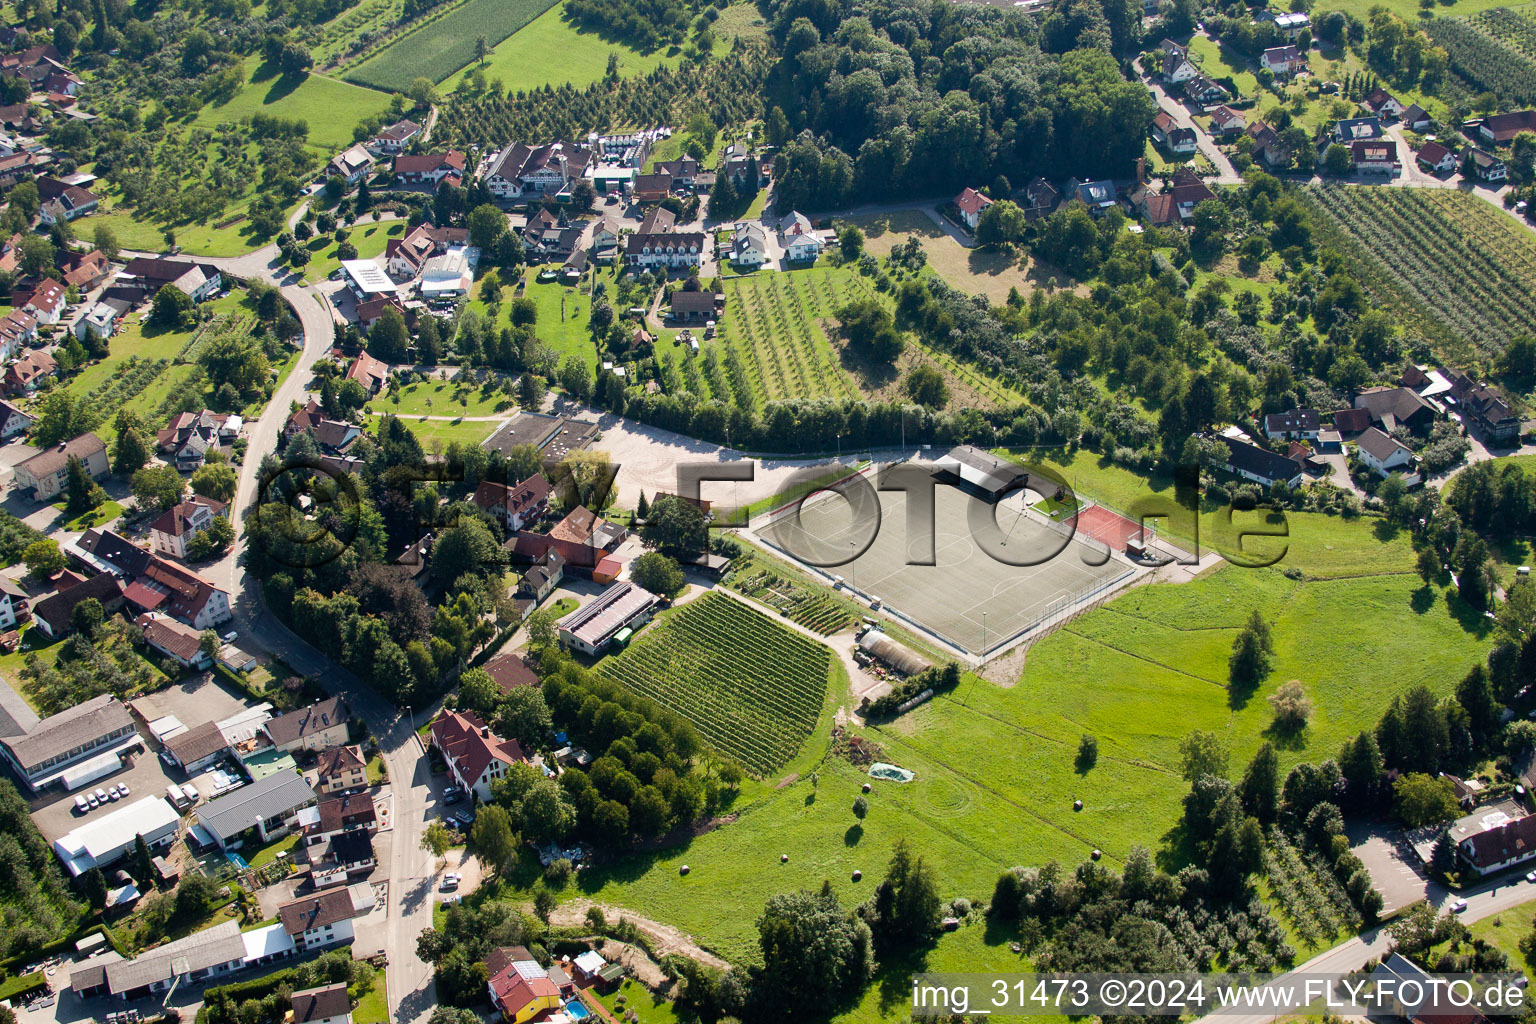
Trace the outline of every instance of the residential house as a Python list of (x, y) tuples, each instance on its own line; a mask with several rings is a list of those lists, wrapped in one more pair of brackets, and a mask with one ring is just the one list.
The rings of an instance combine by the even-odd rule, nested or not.
[(1371, 421), (1389, 433), (1399, 425), (1416, 433), (1426, 433), (1435, 416), (1435, 411), (1429, 402), (1409, 388), (1374, 387), (1365, 389), (1357, 395), (1353, 403), (1356, 409), (1369, 409)]
[(90, 597), (98, 600), (109, 615), (124, 607), (125, 601), (121, 582), (112, 573), (101, 573), (53, 594), (33, 601), (31, 605), (32, 618), (37, 628), (50, 639), (61, 639), (72, 630), (71, 615), (77, 605)]
[(1293, 153), (1282, 141), (1279, 135), (1273, 128), (1263, 121), (1254, 121), (1247, 129), (1245, 134), (1253, 140), (1252, 156), (1272, 169), (1286, 166), (1290, 163)]
[(1165, 54), (1162, 66), (1162, 77), (1165, 83), (1171, 86), (1183, 85), (1200, 76), (1199, 70), (1188, 58), (1186, 53), (1180, 48), (1175, 52), (1168, 51), (1168, 42), (1165, 41), (1164, 48)]
[(407, 310), (397, 296), (392, 294), (379, 296), (355, 303), (354, 312), (359, 328), (365, 332), (369, 332), (387, 310), (394, 310), (403, 320), (407, 320)]
[(63, 492), (67, 481), (68, 464), (71, 458), (80, 459), (93, 480), (103, 479), (109, 472), (106, 445), (93, 433), (86, 433), (31, 457), (17, 464), (13, 471), (14, 485), (19, 490), (31, 490), (34, 502), (50, 501)]
[(692, 187), (700, 171), (700, 165), (696, 158), (686, 155), (676, 160), (670, 161), (658, 161), (654, 166), (654, 172), (659, 173), (665, 173), (671, 177), (673, 186), (683, 186)]
[(359, 184), (371, 171), (376, 160), (363, 144), (357, 144), (336, 155), (328, 164), (326, 170), (329, 175), (342, 178), (349, 186)]
[(1036, 176), (1026, 187), (1024, 195), (1024, 208), (1027, 219), (1036, 219), (1044, 217), (1053, 212), (1060, 201), (1060, 192), (1042, 177)]
[(519, 654), (501, 654), (490, 660), (483, 668), (502, 692), (506, 694), (519, 687), (540, 686), (539, 676)]
[(358, 381), (370, 395), (377, 394), (389, 382), (389, 367), (387, 363), (374, 357), (365, 350), (361, 350), (347, 371), (346, 379)]
[(596, 262), (605, 265), (618, 258), (623, 226), (615, 219), (604, 217), (593, 229), (589, 244)]
[(786, 260), (795, 263), (814, 262), (822, 252), (825, 243), (817, 236), (809, 218), (797, 211), (792, 211), (781, 220), (778, 231), (780, 244), (784, 247)]
[(55, 223), (71, 221), (96, 211), (99, 204), (98, 196), (83, 187), (45, 175), (37, 177), (36, 182), (41, 203), (39, 214), (42, 223), (50, 225)]
[(1193, 218), (1195, 208), (1200, 202), (1217, 198), (1207, 184), (1192, 170), (1186, 167), (1180, 167), (1174, 171), (1163, 194), (1168, 196), (1179, 221), (1187, 221)]
[(37, 321), (28, 314), (17, 311), (13, 311), (0, 317), (0, 358), (9, 359), (15, 358), (23, 348), (37, 337)]
[(524, 947), (494, 949), (486, 961), (488, 975), (487, 988), (492, 1003), (500, 1012), (506, 1024), (523, 1024), (542, 1014), (558, 1010), (562, 1004), (562, 994), (559, 987)]
[(31, 315), (41, 324), (56, 324), (61, 320), (67, 305), (67, 289), (63, 284), (51, 278), (47, 278), (38, 283), (20, 306), (22, 311)]
[(318, 755), (316, 770), (318, 787), (323, 794), (332, 795), (359, 790), (367, 787), (366, 759), (360, 747), (355, 745), (340, 745), (325, 749)]
[(676, 216), (672, 211), (660, 206), (656, 206), (647, 210), (637, 233), (642, 235), (671, 233), (675, 228)]
[(567, 192), (575, 181), (590, 177), (597, 157), (592, 150), (572, 142), (555, 142), (536, 146), (514, 142), (482, 163), (482, 178), (488, 190), (499, 199), (508, 200), (529, 197), (557, 196)]
[(629, 581), (613, 584), (595, 599), (560, 620), (558, 624), (559, 635), (567, 645), (593, 657), (616, 639), (648, 621), (661, 602), (660, 598)]
[(672, 268), (697, 267), (701, 265), (704, 257), (707, 236), (702, 233), (669, 233), (652, 235), (636, 233), (626, 239), (626, 258), (629, 263), (641, 268), (662, 267)]
[(1494, 447), (1512, 447), (1518, 445), (1521, 431), (1521, 420), (1517, 417), (1501, 391), (1490, 385), (1476, 380), (1459, 371), (1447, 370), (1443, 372), (1452, 386), (1446, 398), (1462, 413), (1464, 421), (1469, 420), (1477, 427), (1485, 444)]
[(602, 519), (583, 506), (578, 506), (550, 530), (549, 537), (576, 545), (584, 545), (603, 550), (611, 550), (627, 536), (627, 531), (622, 527)]
[(1501, 823), (1461, 840), (1457, 847), (1458, 858), (1474, 874), (1480, 877), (1526, 862), (1536, 856), (1536, 814), (1514, 819), (1506, 819)]
[(14, 629), (18, 623), (23, 622), (30, 618), (31, 612), (27, 602), (27, 593), (17, 584), (8, 578), (0, 577), (0, 630), (8, 631)]
[(450, 248), (466, 246), (468, 241), (468, 229), (451, 227), (439, 228), (429, 223), (423, 223), (410, 231), (402, 238), (392, 239), (387, 243), (385, 252), (386, 268), (392, 276), (404, 278), (415, 278), (430, 258), (447, 253)]
[(636, 202), (658, 202), (668, 197), (671, 193), (674, 182), (671, 174), (663, 172), (644, 174), (638, 174), (634, 176), (632, 187), (633, 196)]
[(179, 470), (192, 471), (204, 464), (208, 451), (217, 451), (233, 444), (243, 428), (243, 418), (234, 414), (221, 414), (205, 409), (197, 413), (183, 412), (173, 417), (166, 427), (158, 431), (156, 436), (158, 451), (171, 457)]
[(558, 216), (545, 209), (529, 217), (521, 235), (530, 260), (546, 261), (563, 260), (580, 246), (587, 222), (568, 223), (563, 209)]
[(263, 845), (287, 833), (294, 825), (299, 811), (316, 804), (316, 796), (301, 775), (284, 769), (211, 799), (197, 811), (198, 823), (207, 836), (221, 849), (239, 848), (250, 833), (258, 845)]
[(1417, 162), (1426, 170), (1437, 173), (1447, 173), (1454, 172), (1459, 165), (1456, 154), (1438, 142), (1426, 142), (1420, 149), (1416, 155)]
[(1405, 106), (1382, 87), (1378, 86), (1362, 102), (1363, 106), (1373, 114), (1383, 117), (1396, 117), (1405, 111)]
[(264, 731), (277, 749), (287, 752), (302, 750), (321, 750), (347, 742), (349, 711), (341, 697), (331, 697), (272, 719), (265, 724)]
[(1278, 77), (1288, 77), (1307, 68), (1307, 59), (1294, 44), (1265, 49), (1260, 58), (1260, 67)]
[(352, 896), (345, 887), (302, 897), (278, 907), (278, 916), (285, 932), (299, 949), (308, 950), (352, 942), (354, 937), (353, 918), (355, 910)]
[(1413, 464), (1412, 451), (1395, 439), (1373, 426), (1362, 433), (1356, 441), (1359, 460), (1383, 478), (1395, 472), (1406, 472)]
[(1202, 75), (1197, 75), (1185, 84), (1184, 91), (1187, 98), (1194, 103), (1204, 105), (1224, 102), (1231, 99), (1231, 94), (1226, 88), (1209, 78)]
[(292, 992), (290, 999), (290, 1012), (285, 1017), (285, 1024), (352, 1024), (351, 1006), (347, 985), (342, 983)]
[(1433, 127), (1434, 122), (1424, 109), (1416, 103), (1407, 107), (1401, 114), (1401, 121), (1404, 127), (1414, 131), (1421, 131)]
[(15, 361), (6, 367), (4, 378), (4, 388), (11, 395), (22, 395), (35, 391), (40, 384), (43, 378), (56, 375), (58, 367), (56, 361), (47, 351), (39, 349), (26, 351)]
[(757, 155), (748, 151), (743, 145), (737, 143), (727, 147), (722, 156), (721, 171), (739, 188), (755, 191), (767, 183), (767, 170), (772, 161), (759, 159)]
[(761, 225), (754, 223), (739, 223), (733, 232), (731, 255), (732, 262), (741, 267), (755, 269), (764, 265), (769, 259), (766, 233)]
[(1321, 427), (1320, 416), (1317, 410), (1306, 408), (1296, 408), (1284, 412), (1265, 415), (1263, 428), (1265, 436), (1270, 439), (1303, 440), (1315, 440)]
[(1475, 176), (1480, 180), (1486, 182), (1501, 182), (1507, 180), (1508, 174), (1507, 164), (1492, 154), (1477, 148), (1469, 148), (1468, 153)]
[(0, 400), (0, 440), (5, 440), (25, 432), (30, 426), (33, 421), (31, 416), (9, 401)]
[(189, 499), (179, 503), (161, 514), (149, 527), (149, 538), (151, 549), (168, 556), (183, 560), (187, 559), (187, 546), (191, 539), (211, 526), (215, 519), (227, 517), (226, 503), (195, 494)]
[(311, 876), (316, 890), (348, 883), (352, 878), (371, 873), (377, 863), (371, 834), (365, 831), (340, 833), (324, 843), (305, 847), (311, 866)]
[(1341, 143), (1348, 144), (1358, 141), (1368, 141), (1383, 138), (1385, 131), (1378, 117), (1367, 117), (1339, 120), (1335, 126), (1335, 139)]
[(536, 603), (543, 601), (563, 579), (565, 560), (558, 551), (551, 550), (536, 562), (523, 576), (518, 585), (518, 595), (530, 598)]
[(103, 339), (110, 337), (123, 317), (129, 312), (132, 306), (128, 301), (117, 298), (109, 298), (98, 301), (82, 316), (76, 322), (73, 329), (75, 337), (83, 342), (92, 336)]
[(165, 285), (173, 285), (197, 303), (215, 296), (222, 289), (222, 275), (218, 268), (210, 264), (200, 264), (185, 260), (150, 257), (139, 257), (128, 261), (118, 279), (128, 278), (141, 282), (150, 297)]
[(1304, 472), (1299, 463), (1287, 457), (1271, 452), (1238, 438), (1218, 435), (1217, 439), (1228, 447), (1228, 456), (1222, 468), (1238, 477), (1267, 486), (1282, 483), (1290, 487), (1299, 486)]
[(422, 126), (410, 120), (402, 120), (383, 129), (368, 142), (369, 148), (383, 154), (402, 154), (422, 131)]
[(477, 487), (472, 497), (474, 504), (500, 521), (509, 533), (521, 531), (544, 516), (548, 510), (549, 483), (540, 472), (512, 486), (491, 481), (482, 481)]
[(320, 801), (316, 807), (301, 813), (299, 822), (307, 845), (321, 844), (342, 833), (359, 830), (371, 833), (379, 828), (378, 814), (372, 795), (364, 791), (332, 796)]
[(1242, 133), (1246, 127), (1246, 122), (1243, 115), (1225, 105), (1219, 105), (1210, 111), (1210, 129), (1213, 135), (1230, 136)]
[(39, 792), (72, 766), (124, 749), (135, 743), (140, 743), (131, 712), (113, 695), (102, 694), (32, 724), (22, 734), (0, 737), (0, 753), (18, 778), (34, 792)]
[(201, 650), (201, 633), (167, 616), (149, 613), (139, 615), (135, 622), (143, 631), (146, 643), (185, 668), (205, 669), (211, 666), (212, 658)]
[(1163, 110), (1159, 110), (1153, 117), (1150, 127), (1150, 133), (1153, 141), (1166, 147), (1169, 143), (1169, 133), (1177, 127), (1177, 123), (1171, 114)]
[(435, 188), (445, 181), (456, 186), (462, 181), (466, 165), (466, 158), (464, 152), (451, 150), (445, 153), (395, 156), (393, 163), (393, 173), (397, 185), (427, 185)]
[(1486, 143), (1493, 145), (1504, 145), (1510, 143), (1521, 131), (1536, 131), (1536, 110), (1524, 110), (1515, 112), (1498, 114), (1487, 116), (1477, 131)]
[(136, 613), (163, 611), (198, 630), (209, 629), (227, 620), (231, 616), (229, 596), (209, 580), (188, 568), (134, 544), (113, 531), (90, 529), (66, 549), (72, 558), (98, 572), (110, 573), (121, 578), (123, 597)]
[(992, 204), (992, 200), (973, 188), (965, 187), (953, 200), (954, 204), (961, 219), (970, 231), (974, 232), (977, 227), (981, 211)]
[(111, 269), (111, 261), (96, 248), (86, 252), (70, 249), (57, 254), (56, 261), (64, 276), (63, 281), (66, 286), (72, 286), (83, 292), (95, 287), (105, 281)]
[(482, 803), (491, 800), (491, 783), (504, 776), (511, 765), (526, 760), (517, 741), (496, 736), (485, 722), (472, 712), (460, 712), (443, 709), (430, 726), (430, 742), (442, 757), (454, 782), (465, 792), (472, 792)]
[(1113, 182), (1108, 180), (1087, 181), (1074, 178), (1067, 181), (1066, 194), (1069, 200), (1079, 200), (1085, 203), (1092, 214), (1098, 216), (1117, 205), (1117, 195)]
[(1367, 141), (1357, 141), (1350, 144), (1351, 163), (1355, 173), (1380, 173), (1394, 175), (1401, 171), (1401, 165), (1398, 159), (1397, 144), (1391, 137)]

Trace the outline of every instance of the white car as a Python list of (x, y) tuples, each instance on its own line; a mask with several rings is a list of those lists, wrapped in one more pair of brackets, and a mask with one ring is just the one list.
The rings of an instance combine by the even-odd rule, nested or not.
[(238, 631), (231, 631), (223, 635), (224, 642), (229, 643), (233, 643), (238, 637)]
[(440, 889), (445, 892), (451, 892), (457, 889), (461, 881), (461, 876), (456, 873), (448, 873), (443, 876)]
[(126, 797), (131, 794), (130, 786), (126, 783), (120, 783), (118, 787), (121, 796)]
[(1528, 882), (1536, 883), (1536, 871), (1530, 871), (1525, 877)]
[(117, 786), (115, 785), (108, 790), (108, 797), (111, 802), (118, 802), (121, 798), (121, 794)]
[(74, 804), (75, 808), (78, 813), (85, 813), (89, 810), (91, 805), (85, 796), (77, 795), (74, 799)]
[(98, 788), (94, 794), (99, 804), (108, 802), (108, 794), (103, 789)]
[(1467, 909), (1468, 905), (1467, 900), (1463, 898), (1458, 898), (1451, 903), (1449, 908), (1452, 913), (1462, 913)]

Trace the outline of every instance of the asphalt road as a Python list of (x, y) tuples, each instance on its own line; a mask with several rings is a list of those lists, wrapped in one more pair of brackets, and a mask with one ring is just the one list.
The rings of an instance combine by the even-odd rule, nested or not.
[[(386, 935), (388, 1001), (393, 1020), (400, 1024), (425, 1021), (436, 1001), (431, 969), (415, 955), (417, 935), (431, 924), (434, 865), (419, 843), (432, 797), (427, 760), (406, 714), (285, 627), (263, 606), (259, 582), (238, 564), (247, 540), (241, 516), (257, 498), (261, 455), (275, 450), (292, 401), (305, 401), (312, 367), (333, 345), (335, 320), (327, 301), (310, 285), (282, 284), (281, 292), (296, 312), (303, 329), (303, 351), (297, 365), (277, 389), (262, 416), (248, 426), (248, 455), (241, 469), (231, 518), (237, 537), (229, 555), (202, 571), (232, 596), (234, 627), (241, 633), (241, 645), (279, 657), (300, 674), (317, 678), (329, 692), (344, 695), (353, 713), (360, 716), (380, 745), (394, 796), (394, 834), (391, 848)], [(278, 284), (287, 279), (286, 269), (273, 264), (277, 251), (272, 246), (240, 258), (209, 260), (229, 272)]]

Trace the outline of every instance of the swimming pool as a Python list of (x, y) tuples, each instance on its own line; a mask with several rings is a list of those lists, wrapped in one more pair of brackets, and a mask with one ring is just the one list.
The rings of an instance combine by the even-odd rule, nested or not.
[(590, 1016), (590, 1012), (579, 999), (571, 999), (565, 1003), (565, 1009), (568, 1015), (574, 1020), (580, 1021)]

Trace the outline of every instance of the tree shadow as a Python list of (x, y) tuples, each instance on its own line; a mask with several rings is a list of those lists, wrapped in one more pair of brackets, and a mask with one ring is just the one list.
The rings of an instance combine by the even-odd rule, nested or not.
[(1445, 600), (1448, 611), (1465, 632), (1471, 633), (1481, 638), (1492, 632), (1495, 623), (1483, 611), (1474, 607), (1461, 598), (1457, 591), (1453, 588), (1445, 591)]
[(1272, 723), (1260, 734), (1276, 748), (1282, 750), (1298, 751), (1307, 748), (1308, 726), (1294, 727), (1288, 727), (1282, 726), (1278, 723)]
[(308, 75), (281, 75), (273, 83), (265, 95), (262, 101), (264, 105), (273, 103), (286, 97), (295, 91), (305, 80)]
[(1401, 532), (1401, 528), (1398, 524), (1385, 519), (1377, 519), (1373, 527), (1373, 533), (1377, 540), (1387, 542), (1395, 539)]
[(1158, 868), (1170, 874), (1175, 874), (1194, 860), (1192, 843), (1185, 826), (1181, 820), (1161, 836), (1161, 843), (1154, 855), (1154, 860)]
[(1229, 709), (1236, 711), (1240, 711), (1248, 705), (1257, 691), (1262, 680), (1245, 681), (1229, 680), (1227, 687)]
[(1433, 609), (1436, 599), (1435, 588), (1428, 583), (1416, 589), (1411, 595), (1409, 603), (1412, 611), (1418, 615), (1424, 615)]
[(851, 847), (857, 845), (863, 837), (864, 829), (861, 823), (855, 823), (846, 830), (844, 837), (844, 842), (846, 846)]

